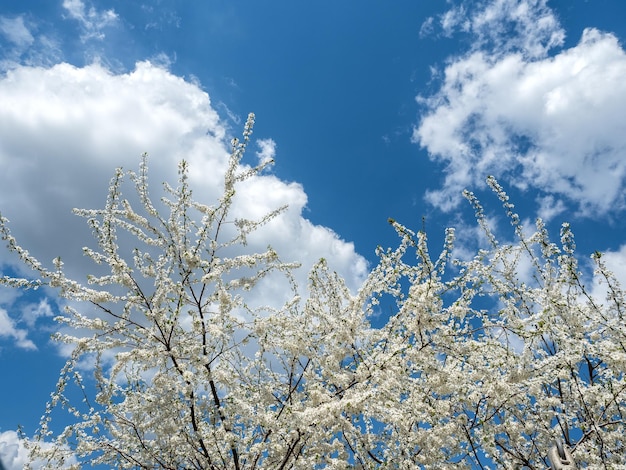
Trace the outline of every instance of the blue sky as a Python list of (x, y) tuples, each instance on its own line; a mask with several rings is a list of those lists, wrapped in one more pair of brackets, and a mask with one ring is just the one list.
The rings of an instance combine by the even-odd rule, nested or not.
[[(561, 222), (571, 221), (583, 261), (595, 250), (605, 251), (610, 268), (626, 283), (625, 191), (626, 163), (626, 52), (626, 4), (621, 0), (324, 1), (314, 2), (171, 1), (5, 0), (0, 6), (0, 209), (20, 242), (45, 263), (61, 254), (70, 273), (81, 280), (89, 266), (79, 250), (89, 239), (89, 229), (70, 212), (73, 207), (101, 207), (114, 167), (136, 168), (142, 152), (148, 151), (153, 181), (174, 180), (177, 160), (189, 158), (198, 199), (214, 199), (230, 136), (239, 135), (248, 112), (256, 113), (255, 140), (245, 162), (272, 155), (277, 160), (271, 172), (243, 191), (240, 213), (250, 215), (287, 202), (291, 207), (281, 222), (265, 229), (253, 244), (272, 244), (284, 258), (304, 262), (300, 280), (306, 284), (306, 268), (322, 256), (356, 288), (374, 259), (376, 245), (393, 246), (397, 237), (386, 222), (389, 216), (415, 229), (427, 228), (435, 253), (447, 225), (459, 228), (459, 254), (476, 240), (470, 211), (459, 195), (464, 187), (477, 192), (496, 221), (502, 212), (483, 184), (486, 176), (493, 173), (508, 190), (523, 219), (546, 218), (556, 239)], [(18, 293), (3, 289), (0, 296), (0, 454), (10, 469), (22, 467), (14, 430), (21, 424), (27, 434), (33, 434), (65, 353), (47, 340), (57, 306), (52, 292)], [(8, 274), (18, 269), (11, 255), (0, 251), (0, 269)], [(502, 218), (496, 230), (505, 241), (513, 236)]]

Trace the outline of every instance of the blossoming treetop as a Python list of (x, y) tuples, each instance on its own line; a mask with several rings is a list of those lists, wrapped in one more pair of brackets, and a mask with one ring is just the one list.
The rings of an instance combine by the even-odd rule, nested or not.
[[(626, 463), (623, 442), (626, 390), (626, 333), (624, 293), (597, 253), (593, 258), (608, 295), (603, 302), (592, 297), (581, 281), (572, 233), (564, 224), (559, 244), (551, 241), (541, 219), (532, 234), (526, 234), (506, 195), (493, 178), (488, 181), (504, 205), (519, 241), (515, 244), (500, 244), (490, 231), (477, 198), (466, 192), (489, 244), (468, 261), (453, 259), (454, 230), (448, 230), (442, 253), (434, 259), (429, 254), (426, 235), (390, 221), (401, 241), (396, 249), (378, 250), (379, 261), (356, 294), (321, 260), (310, 273), (308, 289), (295, 285), (291, 273), (297, 266), (283, 262), (272, 248), (254, 254), (245, 248), (248, 234), (281, 214), (279, 208), (259, 220), (234, 219), (230, 214), (238, 183), (260, 172), (265, 164), (243, 171), (240, 162), (252, 133), (253, 115), (249, 117), (242, 140), (234, 142), (221, 198), (209, 207), (193, 200), (187, 179), (187, 163), (180, 162), (178, 187), (169, 187), (165, 213), (149, 195), (146, 157), (138, 173), (115, 173), (104, 210), (76, 210), (91, 225), (99, 249), (84, 249), (86, 255), (108, 270), (80, 282), (68, 278), (59, 259), (50, 270), (31, 256), (10, 234), (6, 219), (0, 219), (2, 238), (36, 274), (33, 280), (4, 277), (1, 284), (24, 288), (46, 285), (57, 289), (65, 305), (56, 339), (73, 347), (35, 438), (28, 442), (33, 458), (55, 470), (76, 457), (82, 466), (102, 464), (117, 468), (211, 469), (292, 468), (443, 468), (453, 464), (472, 468), (488, 466), (546, 468), (548, 449), (560, 438), (580, 464), (607, 468)], [(281, 305), (258, 306), (247, 303), (249, 292), (262, 287), (260, 280), (280, 274), (291, 293)], [(394, 310), (381, 328), (370, 324), (381, 300), (393, 300)], [(71, 423), (58, 433), (51, 424), (52, 411), (60, 406), (71, 412)], [(136, 187), (137, 205), (124, 199), (121, 191), (127, 177)], [(76, 403), (66, 391), (75, 384), (84, 392), (84, 400)], [(91, 363), (94, 377), (82, 378), (80, 364)], [(520, 263), (532, 265), (532, 275), (519, 279)]]

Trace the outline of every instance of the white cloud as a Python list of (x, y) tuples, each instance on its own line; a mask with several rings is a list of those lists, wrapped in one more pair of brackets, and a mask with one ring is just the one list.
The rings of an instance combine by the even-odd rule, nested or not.
[(566, 210), (566, 206), (562, 200), (558, 199), (551, 195), (547, 195), (543, 196), (540, 196), (536, 199), (539, 204), (539, 208), (537, 214), (540, 218), (546, 221), (552, 220), (556, 216), (560, 214)]
[(17, 46), (21, 48), (28, 47), (34, 42), (34, 38), (30, 31), (24, 23), (24, 18), (20, 16), (13, 18), (8, 18), (0, 15), (0, 33), (6, 37), (10, 41)]
[(261, 164), (275, 159), (276, 151), (276, 142), (272, 139), (261, 139), (257, 141), (257, 145), (259, 149), (256, 153), (258, 160), (259, 164)]
[(9, 305), (15, 302), (20, 296), (21, 292), (15, 289), (3, 286), (0, 286), (0, 305)]
[(622, 245), (617, 251), (608, 251), (603, 253), (602, 258), (608, 269), (615, 277), (622, 286), (626, 286), (626, 245)]
[(428, 17), (422, 24), (420, 27), (419, 33), (419, 37), (422, 38), (426, 37), (432, 34), (434, 30), (434, 18), (432, 17)]
[(520, 52), (527, 57), (544, 57), (551, 48), (562, 45), (565, 34), (553, 12), (547, 5), (547, 0), (482, 0), (484, 1), (463, 2), (444, 13), (440, 18), (440, 23), (443, 34), (449, 36), (458, 31), (472, 34), (472, 46), (475, 50), (488, 48), (495, 54), (505, 54), (513, 51)]
[[(588, 28), (576, 46), (548, 58), (530, 60), (517, 53), (491, 55), (487, 52), (476, 51), (451, 62), (446, 68), (444, 82), (438, 94), (429, 98), (419, 98), (429, 109), (413, 133), (413, 139), (428, 151), (431, 159), (447, 164), (443, 188), (429, 193), (428, 198), (432, 203), (449, 210), (457, 205), (461, 188), (480, 186), (488, 173), (521, 188), (531, 187), (557, 198), (564, 197), (576, 203), (582, 211), (598, 215), (624, 206), (624, 180), (626, 176), (626, 122), (623, 117), (626, 101), (626, 54), (614, 36)], [(545, 213), (551, 214), (562, 209), (558, 204), (554, 207), (544, 206)]]
[[(15, 431), (6, 431), (0, 433), (0, 458), (5, 470), (23, 470), (29, 462), (29, 450), (25, 447), (24, 442)], [(37, 470), (44, 467), (44, 462), (39, 460), (30, 463), (30, 468)], [(77, 460), (72, 455), (65, 463), (62, 468), (68, 468), (72, 465), (77, 464)]]
[(145, 30), (154, 29), (161, 31), (168, 27), (172, 27), (179, 28), (182, 20), (176, 10), (161, 2), (159, 2), (156, 6), (148, 5), (141, 5), (141, 9), (145, 15), (146, 21), (144, 28)]
[(4, 72), (11, 69), (20, 64), (35, 65), (44, 65), (56, 62), (63, 55), (58, 43), (53, 36), (42, 33), (39, 29), (41, 26), (34, 21), (25, 20), (24, 16), (9, 17), (0, 15), (0, 37), (6, 38), (7, 44), (0, 51), (0, 71)]
[[(617, 250), (608, 250), (602, 253), (601, 260), (604, 264), (606, 268), (613, 276), (612, 282), (617, 281), (623, 290), (626, 285), (626, 244), (622, 244)], [(613, 293), (607, 285), (607, 281), (604, 276), (596, 273), (593, 278), (587, 280), (586, 285), (591, 285), (591, 297), (599, 304), (603, 304), (607, 306), (611, 305), (615, 306), (615, 301), (613, 297)], [(595, 270), (596, 266), (590, 259), (586, 266), (592, 265)]]
[(36, 345), (31, 340), (27, 338), (28, 334), (28, 331), (23, 329), (17, 328), (14, 320), (9, 315), (5, 309), (0, 308), (0, 338), (10, 338), (14, 340), (16, 346), (22, 349), (33, 350), (37, 349)]
[(92, 7), (86, 8), (84, 0), (63, 0), (63, 8), (68, 12), (69, 17), (79, 22), (84, 31), (81, 39), (104, 39), (105, 36), (102, 30), (115, 24), (118, 20), (118, 14), (112, 9), (99, 11)]
[(28, 462), (28, 451), (25, 447), (15, 431), (7, 431), (0, 433), (0, 458), (6, 470), (22, 470)]
[(24, 321), (28, 327), (32, 328), (35, 324), (39, 318), (46, 317), (50, 317), (54, 316), (53, 311), (47, 299), (41, 299), (38, 303), (34, 304), (29, 304), (25, 306), (22, 310), (22, 321)]
[[(148, 151), (151, 180), (156, 192), (161, 181), (175, 182), (177, 162), (184, 157), (190, 164), (190, 178), (196, 199), (211, 205), (221, 193), (222, 176), (227, 164), (230, 146), (224, 124), (213, 107), (208, 95), (199, 87), (147, 62), (141, 62), (131, 73), (115, 74), (97, 64), (80, 68), (63, 63), (49, 68), (17, 67), (0, 80), (0, 167), (4, 169), (0, 174), (0, 211), (11, 221), (10, 226), (17, 239), (45, 264), (57, 256), (63, 257), (68, 274), (80, 281), (93, 266), (82, 256), (81, 247), (91, 242), (91, 233), (83, 220), (70, 214), (73, 207), (99, 208), (104, 205), (109, 180), (115, 167), (137, 169), (141, 153)], [(353, 244), (342, 241), (332, 230), (311, 224), (302, 214), (308, 198), (299, 184), (284, 182), (269, 173), (255, 177), (239, 189), (232, 217), (257, 216), (284, 204), (290, 204), (289, 210), (250, 239), (250, 249), (265, 249), (270, 243), (284, 261), (302, 261), (303, 267), (297, 274), (299, 283), (306, 287), (308, 270), (321, 256), (327, 258), (331, 267), (347, 278), (348, 285), (355, 289), (366, 273), (366, 261), (354, 251)], [(261, 154), (268, 156), (276, 150), (269, 138), (260, 141)], [(5, 250), (0, 250), (0, 264), (16, 262)]]

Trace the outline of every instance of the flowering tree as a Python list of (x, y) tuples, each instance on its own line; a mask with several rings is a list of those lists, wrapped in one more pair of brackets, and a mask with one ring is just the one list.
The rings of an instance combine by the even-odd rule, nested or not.
[[(515, 244), (500, 244), (490, 231), (477, 198), (467, 192), (489, 245), (467, 262), (453, 258), (454, 230), (448, 230), (443, 250), (436, 260), (429, 255), (426, 236), (391, 221), (401, 240), (397, 249), (378, 250), (379, 262), (355, 295), (322, 259), (311, 272), (307, 293), (293, 282), (294, 265), (283, 263), (273, 249), (251, 254), (246, 248), (247, 235), (280, 214), (281, 208), (256, 221), (231, 218), (237, 183), (260, 172), (263, 165), (248, 170), (239, 165), (252, 131), (253, 115), (249, 117), (241, 142), (235, 139), (221, 199), (209, 207), (193, 201), (185, 162), (180, 163), (178, 187), (168, 189), (165, 215), (149, 195), (146, 158), (138, 174), (127, 174), (136, 187), (138, 205), (129, 203), (120, 192), (126, 175), (119, 170), (112, 181), (106, 206), (101, 210), (76, 210), (92, 227), (99, 249), (84, 249), (85, 254), (108, 271), (89, 277), (86, 285), (67, 278), (60, 260), (49, 270), (21, 248), (9, 232), (6, 219), (0, 219), (2, 238), (37, 275), (35, 280), (4, 277), (1, 283), (17, 287), (53, 286), (67, 302), (57, 339), (74, 347), (41, 423), (37, 438), (29, 442), (32, 455), (56, 469), (76, 457), (83, 464), (150, 469), (352, 468), (481, 467), (489, 466), (545, 468), (547, 452), (557, 438), (562, 439), (580, 464), (608, 468), (626, 464), (623, 448), (626, 405), (626, 335), (624, 293), (597, 253), (592, 257), (608, 294), (603, 301), (593, 298), (581, 282), (571, 230), (564, 224), (559, 245), (551, 241), (540, 219), (533, 234), (526, 234), (505, 193), (492, 178), (488, 181), (502, 201), (518, 240)], [(261, 279), (281, 274), (290, 293), (281, 306), (252, 306), (248, 292), (262, 287)], [(49, 423), (54, 409), (65, 407), (75, 417), (61, 433), (54, 433)], [(390, 299), (395, 307), (384, 326), (375, 329), (369, 321)], [(85, 393), (78, 403), (66, 391), (73, 382)], [(94, 378), (83, 380), (80, 372), (88, 362)], [(531, 273), (522, 277), (521, 263), (531, 266)]]

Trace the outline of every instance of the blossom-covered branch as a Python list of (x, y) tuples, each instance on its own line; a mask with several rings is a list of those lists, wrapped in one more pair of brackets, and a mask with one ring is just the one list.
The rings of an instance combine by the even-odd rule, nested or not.
[[(250, 115), (241, 141), (234, 139), (221, 197), (210, 206), (194, 201), (188, 181), (188, 164), (181, 161), (177, 187), (165, 185), (166, 197), (159, 201), (152, 200), (145, 155), (138, 173), (115, 172), (104, 209), (76, 210), (91, 226), (98, 248), (83, 248), (96, 265), (85, 284), (66, 277), (60, 258), (50, 270), (29, 254), (10, 234), (7, 219), (0, 219), (2, 238), (34, 272), (34, 280), (3, 277), (0, 283), (19, 288), (55, 287), (66, 303), (56, 338), (74, 348), (44, 414), (37, 438), (29, 442), (32, 456), (56, 469), (76, 456), (82, 466), (103, 464), (115, 468), (211, 469), (292, 468), (378, 468), (509, 467), (546, 468), (547, 452), (556, 438), (562, 439), (580, 464), (609, 468), (624, 464), (623, 435), (626, 398), (626, 337), (624, 293), (597, 253), (593, 257), (599, 278), (606, 284), (607, 299), (596, 299), (583, 284), (570, 226), (563, 225), (559, 243), (552, 242), (541, 219), (530, 234), (496, 180), (487, 181), (503, 204), (518, 241), (510, 245), (495, 239), (477, 197), (466, 191), (488, 244), (468, 260), (454, 259), (455, 230), (449, 229), (440, 255), (431, 259), (426, 235), (390, 220), (400, 239), (397, 249), (378, 249), (378, 263), (355, 294), (323, 259), (311, 270), (308, 286), (296, 286), (292, 272), (297, 265), (282, 262), (274, 248), (252, 253), (247, 247), (247, 236), (282, 213), (281, 207), (256, 220), (236, 219), (231, 215), (239, 184), (258, 174), (270, 161), (249, 169), (240, 164), (255, 122)], [(280, 305), (252, 306), (248, 295), (269, 280), (282, 283), (288, 294)], [(58, 433), (51, 422), (53, 411), (61, 406), (71, 413), (71, 423)], [(380, 303), (392, 305), (383, 327), (372, 327), (372, 317), (381, 316)], [(84, 400), (76, 402), (67, 387), (77, 383)], [(134, 186), (134, 198), (126, 199), (123, 190), (128, 179)], [(84, 363), (91, 364), (92, 377), (83, 378)]]

